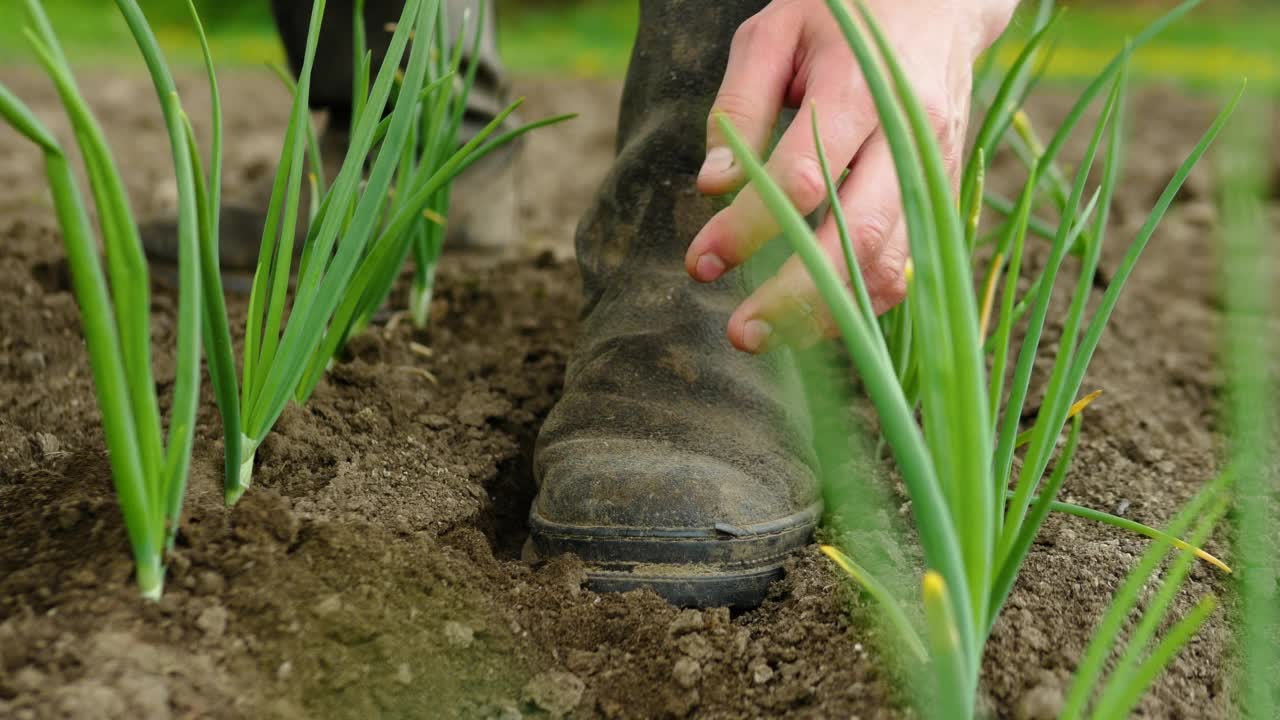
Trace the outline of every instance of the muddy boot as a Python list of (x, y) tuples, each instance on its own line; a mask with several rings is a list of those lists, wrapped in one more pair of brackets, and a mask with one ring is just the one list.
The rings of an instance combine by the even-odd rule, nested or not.
[[(450, 247), (492, 253), (506, 248), (515, 216), (514, 159), (518, 146), (503, 148), (473, 166), (454, 182), (447, 241)], [(348, 131), (351, 120), (351, 94), (353, 73), (351, 23), (354, 7), (352, 0), (329, 0), (313, 73), (312, 108), (327, 111), (327, 125), (320, 142), (327, 178), (335, 177), (347, 152)], [(458, 34), (468, 7), (474, 11), (480, 1), (488, 4), (477, 62), (477, 75), (458, 142), (466, 143), (507, 105), (505, 74), (497, 53), (495, 12), (491, 0), (448, 0), (451, 38)], [(226, 291), (248, 293), (260, 249), (273, 177), (251, 195), (261, 201), (253, 205), (224, 202), (220, 220), (220, 258)], [(272, 0), (272, 9), (283, 44), (295, 73), (301, 68), (312, 7), (310, 0)], [(177, 277), (177, 227), (173, 217), (150, 223), (142, 228), (143, 247), (158, 279), (173, 284)], [(391, 36), (389, 24), (399, 19), (403, 6), (401, 0), (367, 0), (365, 11), (369, 48), (373, 53), (374, 69), (382, 65)], [(306, 232), (305, 223), (299, 223), (294, 248), (300, 256)], [(309, 199), (305, 183), (300, 217), (306, 217)]]
[(542, 429), (534, 456), (539, 493), (530, 512), (531, 536), (527, 549), (540, 558), (573, 552), (585, 562), (591, 587), (604, 592), (649, 587), (679, 606), (758, 606), (770, 582), (780, 578), (785, 555), (809, 542), (821, 508), (811, 438), (789, 351), (754, 357), (735, 351), (725, 338), (728, 317), (749, 290), (741, 270), (712, 285), (699, 285), (686, 275), (683, 259), (687, 245), (716, 209), (716, 202), (700, 195), (694, 184), (703, 159), (706, 119), (727, 60), (729, 41), (738, 25), (765, 5), (765, 0), (737, 0), (713, 3), (643, 0), (639, 34), (623, 98), (617, 160), (594, 205), (578, 228), (577, 247), (586, 297), (578, 342), (568, 366), (563, 396)]

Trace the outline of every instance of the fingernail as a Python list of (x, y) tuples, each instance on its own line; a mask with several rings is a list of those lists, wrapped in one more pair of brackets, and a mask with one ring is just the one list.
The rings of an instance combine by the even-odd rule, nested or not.
[(716, 147), (709, 151), (699, 176), (705, 178), (713, 178), (728, 172), (734, 166), (734, 158), (730, 149), (726, 147)]
[(743, 329), (743, 344), (750, 352), (761, 352), (767, 349), (769, 340), (773, 332), (772, 326), (766, 321), (758, 319), (754, 319), (747, 322)]
[(721, 277), (724, 273), (726, 269), (725, 263), (718, 256), (709, 253), (699, 256), (695, 264), (695, 275), (696, 279), (702, 282), (711, 282)]

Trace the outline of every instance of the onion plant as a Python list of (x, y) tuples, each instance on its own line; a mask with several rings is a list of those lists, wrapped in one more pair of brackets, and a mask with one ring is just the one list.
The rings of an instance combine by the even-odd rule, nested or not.
[[(458, 36), (449, 44), (443, 30), (449, 25), (442, 18), (448, 4), (441, 5), (442, 17), (435, 43), (438, 48), (452, 47), (451, 54), (434, 53), (430, 76), (434, 82), (442, 82), (450, 78), (461, 78), (461, 82), (452, 84), (450, 92), (441, 92), (423, 107), (421, 130), (416, 148), (405, 160), (405, 173), (412, 172), (414, 168), (433, 167), (447, 161), (461, 144), (463, 123), (480, 64), (473, 59), (479, 57), (485, 22), (486, 3), (481, 2), (475, 15), (471, 38), (466, 37), (470, 12), (464, 19)], [(444, 246), (452, 191), (452, 185), (446, 182), (429, 197), (427, 206), (410, 230), (409, 239), (415, 270), (409, 298), (409, 313), (415, 326), (421, 328), (427, 326), (438, 263)], [(529, 131), (571, 119), (574, 114), (561, 114), (504, 132), (494, 139), (478, 145), (467, 143), (466, 165), (470, 166)], [(358, 314), (360, 325), (366, 324), (390, 291), (393, 274), (404, 264), (404, 253), (402, 249), (399, 262), (389, 266)], [(500, 113), (500, 125), (505, 124), (522, 101), (517, 101)], [(464, 57), (469, 58), (464, 72), (462, 66)], [(463, 54), (469, 40), (471, 52)]]
[[(1123, 158), (1125, 92), (1131, 45), (1088, 87), (1049, 143), (1038, 152), (1011, 223), (997, 242), (985, 286), (1004, 289), (996, 306), (996, 291), (979, 293), (973, 279), (971, 248), (981, 204), (955, 197), (929, 120), (878, 25), (864, 7), (855, 14), (842, 0), (827, 0), (861, 67), (893, 151), (912, 257), (905, 308), (882, 326), (872, 309), (828, 171), (828, 185), (853, 293), (849, 293), (804, 219), (725, 118), (719, 120), (737, 156), (827, 303), (869, 396), (909, 494), (926, 568), (923, 584), (924, 631), (904, 619), (893, 624), (913, 639), (907, 645), (925, 648), (938, 695), (933, 706), (949, 718), (973, 716), (983, 648), (1037, 534), (1055, 504), (1080, 436), (1083, 414), (1071, 416), (1092, 356), (1131, 272), (1181, 186), (1231, 115), (1235, 101), (1219, 116), (1176, 173), (1136, 237), (1099, 302), (1089, 303)], [(1022, 341), (1013, 343), (1021, 268), (1032, 212), (1044, 177), (1092, 102), (1105, 94), (1102, 114), (1069, 189), (1063, 219), (1053, 234), (1048, 261), (1034, 282), (1021, 323)], [(1073, 287), (1041, 405), (1028, 434), (1020, 432), (1034, 363), (1041, 357), (1043, 330), (1062, 264), (1077, 246), (1082, 270)], [(890, 617), (909, 618), (897, 600), (846, 554), (841, 558), (890, 609)], [(973, 168), (982, 168), (999, 138), (980, 131)], [(1086, 202), (1090, 172), (1102, 157), (1101, 184)], [(989, 314), (993, 329), (988, 373), (984, 314)], [(1153, 26), (1156, 31), (1194, 6), (1191, 1)], [(992, 110), (1010, 123), (1015, 110), (1001, 101)], [(974, 170), (972, 198), (981, 198), (981, 174)], [(1069, 434), (1050, 473), (1049, 469), (1064, 428)], [(1147, 529), (1154, 536), (1173, 545), (1173, 535)], [(1015, 472), (1015, 451), (1025, 444), (1020, 468)], [(912, 345), (908, 353), (893, 344), (905, 339)], [(987, 124), (998, 128), (1007, 121), (988, 117)]]
[[(1229, 381), (1228, 425), (1231, 439), (1227, 470), (1172, 521), (1169, 532), (1177, 533), (1194, 526), (1192, 543), (1200, 543), (1229, 509), (1228, 489), (1235, 494), (1237, 575), (1241, 600), (1238, 704), (1245, 718), (1269, 718), (1277, 716), (1272, 684), (1278, 659), (1275, 640), (1280, 628), (1274, 598), (1273, 561), (1268, 546), (1276, 529), (1272, 455), (1276, 427), (1271, 366), (1269, 277), (1272, 259), (1261, 201), (1264, 183), (1262, 126), (1257, 115), (1250, 115), (1226, 146), (1221, 165), (1226, 309), (1226, 335), (1222, 356)], [(1184, 553), (1175, 559), (1124, 642), (1115, 643), (1164, 555), (1171, 549), (1168, 543), (1156, 543), (1142, 556), (1102, 619), (1082, 659), (1061, 717), (1068, 719), (1088, 717), (1104, 720), (1130, 717), (1142, 695), (1179, 648), (1204, 624), (1219, 602), (1212, 596), (1203, 597), (1183, 618), (1170, 622), (1171, 606), (1190, 569), (1191, 561)], [(1162, 640), (1156, 641), (1156, 629), (1171, 622)]]
[[(305, 401), (330, 360), (347, 338), (365, 328), (387, 299), (411, 252), (415, 269), (408, 310), (416, 326), (426, 326), (437, 267), (444, 245), (453, 179), (474, 164), (530, 131), (573, 118), (573, 114), (557, 115), (508, 130), (502, 130), (522, 101), (515, 101), (495, 117), (478, 135), (463, 143), (460, 135), (471, 92), (475, 84), (479, 64), (472, 62), (463, 68), (464, 57), (477, 58), (485, 20), (483, 2), (472, 25), (469, 12), (455, 38), (447, 37), (447, 3), (439, 3), (425, 82), (408, 142), (404, 146), (381, 221), (385, 229), (351, 284), (353, 289), (344, 300), (330, 324), (324, 345), (313, 356), (305, 382), (298, 388), (298, 401)], [(363, 44), (362, 3), (356, 3), (353, 41), (357, 51), (354, 89), (357, 110), (364, 107), (371, 54), (358, 58)], [(440, 182), (430, 182), (439, 168), (449, 168)], [(426, 182), (430, 193), (421, 192)]]
[[(1148, 548), (1115, 594), (1113, 601), (1099, 623), (1077, 669), (1065, 706), (1060, 715), (1063, 720), (1079, 720), (1086, 717), (1102, 720), (1122, 720), (1129, 717), (1143, 695), (1167, 665), (1199, 630), (1218, 606), (1218, 599), (1210, 594), (1202, 597), (1193, 609), (1172, 624), (1157, 642), (1157, 631), (1169, 621), (1174, 601), (1189, 575), (1194, 556), (1184, 552), (1177, 555), (1162, 578), (1157, 579), (1161, 563), (1176, 546), (1163, 539)], [(1206, 540), (1228, 508), (1227, 492), (1233, 485), (1237, 473), (1230, 469), (1210, 483), (1179, 512), (1167, 529), (1171, 536), (1193, 528), (1190, 541), (1198, 545)], [(1123, 632), (1128, 618), (1138, 609), (1144, 589), (1157, 584), (1153, 595), (1127, 636)]]
[(1238, 476), (1234, 518), (1239, 604), (1237, 642), (1240, 672), (1237, 678), (1237, 701), (1246, 719), (1259, 720), (1280, 716), (1275, 680), (1280, 662), (1280, 600), (1278, 596), (1276, 543), (1280, 541), (1280, 498), (1277, 494), (1277, 440), (1280, 422), (1277, 412), (1275, 331), (1277, 323), (1274, 271), (1278, 257), (1274, 243), (1275, 223), (1269, 223), (1262, 199), (1268, 196), (1267, 178), (1269, 153), (1259, 150), (1267, 147), (1267, 114), (1256, 107), (1242, 118), (1241, 131), (1233, 133), (1219, 164), (1222, 187), (1223, 288), (1226, 310), (1222, 359), (1227, 371), (1227, 403), (1230, 434), (1230, 458)]
[[(443, 50), (446, 24), (441, 0), (407, 0), (392, 34), (383, 65), (373, 75), (371, 54), (364, 50), (362, 3), (356, 3), (356, 59), (353, 116), (348, 150), (337, 175), (327, 187), (320, 173), (322, 164), (309, 113), (311, 78), (326, 2), (315, 2), (283, 149), (273, 188), (250, 299), (240, 380), (236, 382), (235, 367), (220, 288), (207, 282), (206, 312), (218, 319), (208, 355), (226, 435), (226, 502), (235, 503), (251, 484), (255, 452), (290, 401), (306, 402), (333, 357), (350, 335), (365, 325), (385, 300), (413, 244), (429, 244), (423, 257), (433, 263), (440, 250), (433, 224), (442, 223), (451, 181), (476, 161), (527, 131), (565, 118), (559, 117), (500, 133), (500, 129), (519, 104), (507, 108), (464, 146), (455, 146), (467, 94), (475, 78), (474, 68), (458, 80), (463, 37), (447, 55)], [(217, 216), (217, 168), (206, 179), (196, 178), (206, 227)], [(204, 278), (217, 276), (216, 225), (201, 237)], [(304, 177), (312, 189), (312, 212), (301, 218), (300, 199)], [(293, 289), (295, 232), (301, 223), (306, 230)]]
[[(315, 197), (294, 293), (290, 293), (295, 232), (301, 219), (299, 206), (309, 136), (309, 104), (311, 80), (325, 1), (314, 2), (303, 63), (271, 197), (246, 321), (242, 376), (237, 384), (229, 334), (215, 338), (209, 356), (216, 395), (224, 419), (227, 467), (226, 500), (233, 504), (250, 485), (255, 451), (303, 381), (309, 361), (324, 340), (327, 326), (378, 230), (375, 220), (387, 194), (399, 154), (409, 137), (416, 97), (423, 85), (428, 51), (425, 43), (414, 43), (402, 84), (413, 91), (401, 92), (385, 122), (383, 116), (412, 33), (429, 38), (436, 12), (422, 12), (425, 0), (408, 0), (388, 48), (387, 59), (371, 89), (369, 103), (355, 119), (349, 151), (340, 172), (322, 197)], [(218, 274), (216, 234), (206, 236), (202, 255), (206, 276)], [(216, 217), (217, 174), (211, 174), (201, 198), (205, 200), (202, 217)], [(206, 294), (206, 312), (226, 316), (219, 298)], [(362, 183), (365, 165), (373, 158), (367, 183)]]
[(166, 551), (174, 544), (187, 483), (199, 395), (202, 322), (198, 242), (200, 232), (193, 154), (176, 88), (149, 25), (134, 0), (116, 2), (146, 62), (166, 123), (178, 190), (180, 286), (178, 304), (176, 367), (167, 434), (163, 428), (151, 358), (149, 276), (137, 227), (117, 165), (100, 126), (83, 97), (40, 1), (24, 0), (30, 25), (25, 34), (40, 64), (53, 81), (69, 119), (88, 179), (107, 267), (99, 259), (89, 207), (78, 186), (67, 151), (33, 113), (7, 89), (0, 85), (0, 116), (41, 149), (68, 260), (75, 298), (79, 307), (115, 487), (134, 558), (138, 588), (145, 598), (158, 599), (163, 589)]

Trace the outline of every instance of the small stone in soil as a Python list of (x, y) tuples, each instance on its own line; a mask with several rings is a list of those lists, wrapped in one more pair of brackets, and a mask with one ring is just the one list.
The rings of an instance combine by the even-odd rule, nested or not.
[(47, 680), (46, 675), (38, 669), (29, 665), (24, 667), (14, 674), (12, 682), (14, 687), (20, 692), (37, 692), (43, 687)]
[(157, 609), (164, 615), (171, 616), (177, 613), (181, 606), (175, 596), (171, 594), (167, 594), (162, 596), (156, 604)]
[(226, 609), (218, 604), (204, 610), (196, 620), (196, 626), (201, 629), (209, 640), (214, 641), (222, 637), (225, 632), (228, 621), (228, 614)]
[(186, 575), (190, 569), (191, 565), (191, 561), (185, 554), (179, 553), (171, 553), (169, 559), (169, 571), (172, 576), (177, 577), (182, 577)]
[(760, 661), (751, 666), (752, 678), (755, 685), (762, 685), (771, 680), (774, 674), (773, 670), (767, 663)]
[(47, 459), (60, 455), (62, 448), (60, 440), (52, 434), (43, 432), (36, 432), (35, 437), (36, 445), (40, 451), (42, 458)]
[(26, 651), (20, 648), (18, 634), (15, 627), (16, 621), (11, 618), (0, 624), (0, 672), (13, 670), (21, 663), (25, 661)]
[(24, 352), (21, 356), (21, 363), (29, 369), (36, 371), (44, 370), (47, 366), (46, 359), (42, 352), (34, 350), (30, 350)]
[(495, 720), (523, 720), (524, 715), (519, 710), (515, 703), (508, 702), (502, 704), (495, 710), (491, 716)]
[(74, 572), (70, 575), (70, 579), (73, 584), (88, 588), (95, 587), (98, 583), (98, 578), (90, 568), (83, 568)]
[(155, 683), (153, 675), (137, 672), (127, 672), (115, 681), (117, 691), (121, 693), (137, 717), (163, 720), (174, 717), (170, 710), (171, 695), (169, 688), (162, 683)]
[(438, 414), (419, 415), (416, 419), (417, 421), (432, 430), (443, 430), (451, 426), (451, 421), (445, 416)]
[(221, 574), (211, 570), (207, 570), (200, 573), (196, 585), (197, 590), (200, 594), (209, 595), (216, 595), (221, 593), (225, 588), (225, 580)]
[(406, 686), (412, 685), (413, 679), (413, 675), (409, 666), (407, 663), (403, 663), (398, 666), (396, 677), (396, 681), (400, 684)]
[(525, 700), (548, 712), (554, 717), (560, 717), (572, 711), (581, 701), (585, 688), (583, 681), (573, 674), (561, 671), (549, 671), (537, 675), (525, 686), (523, 695)]
[(702, 668), (698, 662), (688, 657), (678, 659), (673, 668), (673, 677), (678, 684), (682, 687), (688, 689), (695, 687), (701, 678), (702, 672)]
[(703, 615), (700, 611), (692, 609), (684, 609), (677, 616), (670, 624), (668, 630), (669, 634), (673, 636), (678, 636), (702, 630), (705, 626)]
[(125, 702), (115, 690), (96, 681), (84, 680), (62, 688), (57, 691), (59, 709), (63, 717), (92, 717), (105, 718), (124, 717), (126, 712)]
[(731, 624), (731, 614), (729, 608), (725, 607), (720, 607), (707, 610), (705, 614), (707, 625), (714, 628), (724, 626), (726, 627)]
[(566, 664), (569, 669), (575, 673), (580, 675), (590, 675), (595, 673), (599, 668), (602, 662), (600, 654), (594, 652), (576, 649), (571, 649), (566, 659)]
[(713, 653), (713, 649), (710, 643), (704, 635), (700, 634), (692, 634), (681, 638), (677, 644), (680, 650), (685, 654), (696, 659), (704, 659), (708, 657)]
[(453, 621), (449, 621), (444, 624), (443, 633), (446, 640), (450, 646), (463, 649), (468, 648), (473, 644), (474, 638), (474, 630), (469, 626)]
[(671, 717), (678, 718), (689, 717), (700, 703), (700, 695), (698, 689), (690, 689), (681, 693), (669, 695), (665, 704), (665, 714)]
[(1065, 703), (1062, 689), (1056, 684), (1041, 684), (1024, 693), (1015, 706), (1014, 717), (1018, 720), (1053, 720), (1059, 717)]
[(58, 511), (58, 520), (60, 527), (64, 530), (68, 530), (78, 524), (83, 517), (83, 513), (77, 503), (69, 503), (60, 507)]
[(338, 612), (342, 607), (341, 597), (337, 594), (332, 594), (327, 596), (314, 606), (313, 611), (320, 616), (327, 616)]
[(577, 596), (581, 591), (581, 587), (587, 583), (586, 571), (581, 561), (572, 555), (562, 555), (550, 560), (539, 573), (539, 579), (543, 581), (547, 587), (554, 588), (570, 596)]

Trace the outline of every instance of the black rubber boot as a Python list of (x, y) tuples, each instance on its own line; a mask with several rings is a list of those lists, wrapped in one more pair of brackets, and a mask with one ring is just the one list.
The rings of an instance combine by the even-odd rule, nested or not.
[(724, 336), (729, 315), (748, 291), (741, 271), (711, 285), (698, 285), (686, 275), (683, 259), (688, 243), (715, 211), (717, 203), (698, 194), (694, 181), (704, 157), (706, 119), (726, 63), (731, 36), (740, 23), (765, 6), (765, 0), (706, 2), (646, 0), (622, 104), (617, 160), (595, 203), (579, 227), (577, 245), (586, 298), (579, 339), (567, 371), (564, 395), (543, 426), (534, 458), (539, 493), (532, 507), (530, 548), (539, 558), (574, 552), (585, 562), (591, 586), (604, 592), (649, 587), (677, 605), (754, 607), (764, 598), (769, 583), (780, 577), (786, 554), (808, 543), (821, 510), (811, 438), (789, 351), (754, 358), (733, 349)]
[[(329, 111), (331, 125), (345, 127), (350, 124), (354, 67), (351, 23), (355, 6), (353, 0), (328, 0), (321, 28), (311, 93), (312, 107)], [(485, 24), (481, 32), (478, 56), (464, 58), (464, 62), (475, 62), (477, 76), (468, 111), (470, 118), (482, 127), (506, 106), (505, 73), (498, 55), (496, 43), (496, 13), (493, 0), (445, 0), (449, 25), (446, 35), (450, 40), (464, 30), (463, 23), (468, 13), (473, 14), (465, 29), (468, 34), (474, 31), (476, 17), (484, 3)], [(312, 0), (271, 0), (272, 12), (294, 74), (301, 70), (312, 13)], [(364, 11), (368, 47), (372, 55), (374, 75), (385, 60), (392, 28), (403, 12), (404, 0), (366, 0)]]
[[(507, 247), (516, 210), (513, 164), (516, 146), (500, 149), (474, 165), (453, 183), (447, 242), (453, 248), (491, 253)], [(326, 177), (335, 178), (347, 151), (348, 130), (351, 121), (353, 73), (351, 21), (354, 13), (354, 0), (328, 0), (312, 77), (311, 103), (314, 109), (326, 111), (326, 125), (320, 142)], [(450, 25), (447, 37), (456, 37), (463, 27), (465, 13), (477, 13), (480, 2), (487, 5), (477, 58), (464, 57), (464, 62), (475, 62), (477, 75), (459, 135), (460, 144), (469, 141), (508, 105), (505, 73), (497, 53), (494, 0), (446, 0)], [(244, 293), (250, 290), (264, 228), (271, 181), (252, 194), (261, 201), (253, 205), (224, 204), (220, 217), (220, 260), (226, 291)], [(277, 28), (294, 73), (301, 69), (312, 10), (312, 0), (271, 0)], [(158, 279), (173, 284), (177, 277), (177, 228), (175, 218), (164, 218), (142, 227), (143, 247)], [(365, 7), (366, 34), (375, 70), (383, 63), (392, 34), (390, 24), (400, 19), (404, 0), (367, 0)], [(299, 222), (294, 248), (300, 255), (307, 228)], [(306, 217), (309, 200), (305, 183), (300, 217)], [(476, 21), (469, 19), (469, 33)]]

